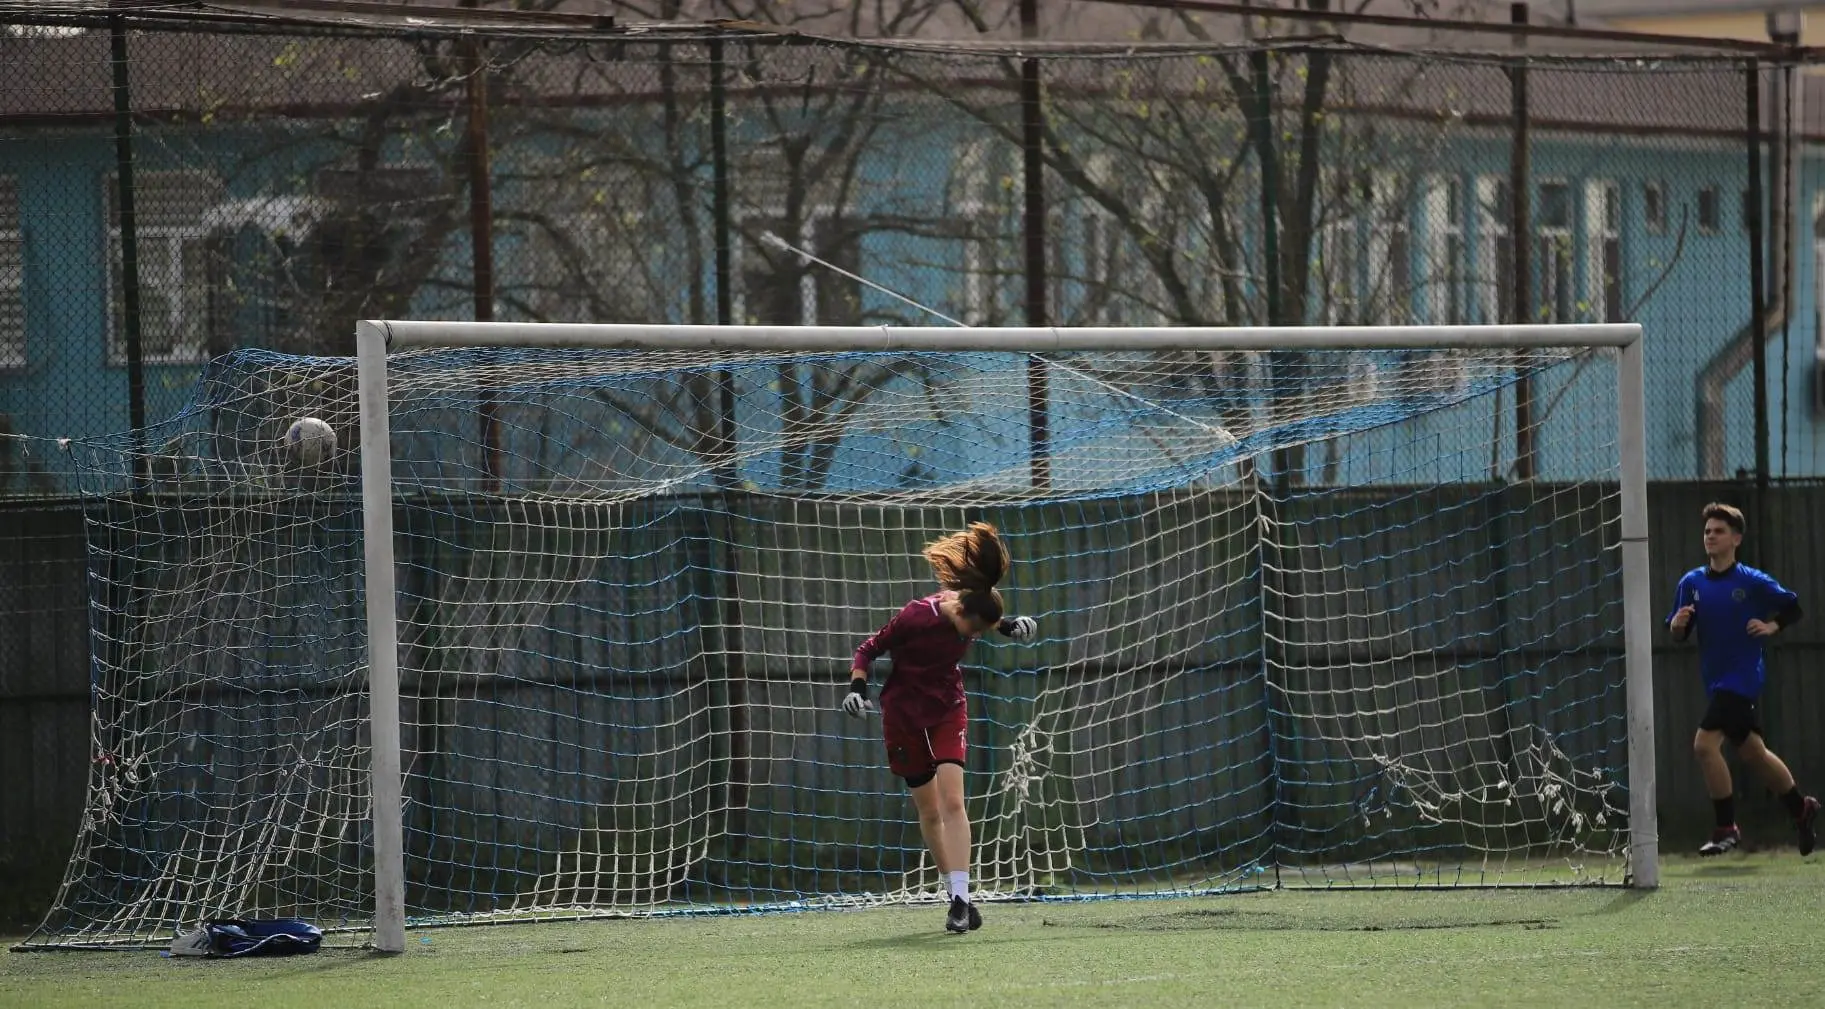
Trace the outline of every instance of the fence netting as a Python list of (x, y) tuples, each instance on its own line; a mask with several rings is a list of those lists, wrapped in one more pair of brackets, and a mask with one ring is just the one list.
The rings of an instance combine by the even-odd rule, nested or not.
[[(242, 347), (331, 356), (350, 353), (355, 319), (381, 317), (564, 321), (1183, 325), (1640, 321), (1649, 335), (1651, 477), (1717, 479), (1755, 472), (1764, 451), (1770, 476), (1818, 475), (1811, 229), (1796, 216), (1816, 203), (1806, 128), (1783, 97), (1810, 78), (1729, 55), (1525, 56), (1462, 51), (1400, 52), (1332, 39), (1021, 52), (989, 46), (898, 45), (696, 28), (629, 33), (67, 18), (50, 23), (14, 13), (0, 40), (0, 434), (88, 438), (163, 419), (180, 410), (211, 361)], [(67, 493), (47, 447), (0, 440), (0, 493)], [(1762, 318), (1754, 318), (1751, 225), (1768, 241)], [(1755, 187), (1746, 137), (1752, 79), (1764, 128)], [(1758, 343), (1769, 400), (1764, 421), (1753, 405)], [(1491, 477), (1527, 476), (1531, 461), (1497, 461)]]

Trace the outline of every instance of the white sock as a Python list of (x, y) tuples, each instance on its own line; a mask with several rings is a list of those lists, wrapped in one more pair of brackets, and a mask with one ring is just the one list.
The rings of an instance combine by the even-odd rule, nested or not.
[(968, 901), (968, 870), (957, 870), (949, 872), (949, 881), (950, 893), (952, 897), (961, 897)]

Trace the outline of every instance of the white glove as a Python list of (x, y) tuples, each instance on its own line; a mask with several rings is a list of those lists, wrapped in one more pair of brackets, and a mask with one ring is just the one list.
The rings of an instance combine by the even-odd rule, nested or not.
[(1024, 642), (1032, 640), (1037, 634), (1037, 622), (1032, 618), (1026, 615), (1002, 620), (998, 628), (1002, 634), (1015, 641)]
[(868, 703), (864, 692), (853, 691), (844, 696), (841, 706), (844, 713), (853, 718), (863, 718), (867, 712)]

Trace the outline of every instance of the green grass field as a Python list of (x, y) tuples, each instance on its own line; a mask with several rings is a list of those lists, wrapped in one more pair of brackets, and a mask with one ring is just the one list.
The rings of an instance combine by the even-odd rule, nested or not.
[(150, 953), (0, 953), (0, 1006), (159, 1009), (274, 1007), (415, 1007), (628, 1005), (651, 1009), (693, 1006), (1123, 1006), (1578, 1006), (1825, 1005), (1825, 859), (1788, 852), (1666, 864), (1661, 891), (1279, 892), (1188, 899), (987, 906), (984, 930), (967, 936), (946, 936), (937, 907), (677, 920), (613, 921), (408, 932), (409, 953), (394, 958), (347, 950), (265, 961), (178, 961)]

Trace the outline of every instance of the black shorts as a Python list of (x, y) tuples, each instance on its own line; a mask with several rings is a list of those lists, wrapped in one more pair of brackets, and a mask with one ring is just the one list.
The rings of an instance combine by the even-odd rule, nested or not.
[(1759, 715), (1755, 701), (1745, 696), (1728, 691), (1720, 690), (1711, 693), (1707, 709), (1700, 723), (1702, 730), (1721, 731), (1734, 744), (1741, 745), (1751, 733), (1765, 736), (1759, 721)]

